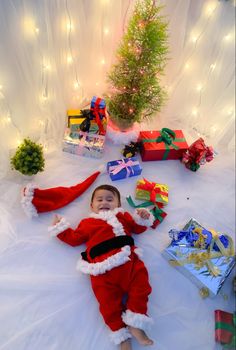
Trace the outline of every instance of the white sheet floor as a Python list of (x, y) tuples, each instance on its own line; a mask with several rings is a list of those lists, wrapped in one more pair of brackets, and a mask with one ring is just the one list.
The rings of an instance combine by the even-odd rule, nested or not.
[[(73, 248), (48, 235), (47, 228), (52, 220), (53, 213), (42, 214), (37, 218), (29, 219), (22, 210), (20, 203), (20, 190), (26, 181), (18, 174), (12, 172), (7, 179), (1, 180), (0, 224), (0, 350), (116, 350), (116, 346), (110, 343), (107, 330), (99, 313), (98, 306), (91, 289), (88, 276), (76, 271), (76, 262), (84, 247)], [(202, 167), (195, 173), (188, 170), (178, 161), (141, 162), (144, 172), (139, 176), (112, 182), (107, 174), (100, 175), (96, 181), (82, 196), (66, 207), (56, 211), (68, 219), (73, 227), (88, 214), (90, 196), (96, 186), (103, 183), (113, 184), (121, 191), (124, 208), (132, 211), (125, 199), (126, 195), (134, 196), (136, 180), (143, 177), (149, 180), (169, 185), (169, 203), (165, 209), (169, 216), (155, 229), (134, 237), (136, 244), (144, 250), (144, 260), (149, 272), (153, 289), (149, 303), (149, 314), (155, 320), (149, 334), (155, 343), (150, 349), (161, 350), (210, 350), (222, 348), (214, 341), (214, 310), (218, 309), (233, 312), (235, 308), (232, 284), (233, 272), (229, 276), (219, 294), (214, 298), (201, 299), (197, 286), (173, 268), (162, 256), (162, 252), (169, 242), (168, 232), (172, 227), (179, 228), (192, 217), (209, 228), (214, 228), (218, 231), (226, 233), (234, 237), (235, 223), (235, 209), (234, 156), (220, 151), (214, 161)], [(107, 142), (104, 156), (101, 160), (77, 156), (59, 151), (47, 156), (45, 171), (34, 178), (41, 189), (60, 185), (67, 186), (80, 182), (108, 161), (121, 158), (120, 147)], [(143, 348), (133, 339), (133, 350), (139, 350)]]

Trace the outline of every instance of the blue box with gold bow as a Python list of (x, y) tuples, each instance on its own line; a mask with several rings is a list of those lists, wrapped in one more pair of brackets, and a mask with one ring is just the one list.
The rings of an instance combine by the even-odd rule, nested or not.
[(163, 251), (163, 256), (168, 259), (169, 263), (190, 279), (194, 283), (200, 288), (200, 293), (202, 297), (210, 296), (212, 297), (217, 295), (225, 281), (235, 265), (234, 246), (232, 238), (226, 234), (220, 234), (212, 229), (210, 230), (206, 229), (194, 219), (190, 219), (190, 221), (184, 226), (182, 230), (172, 229), (168, 232), (171, 239), (169, 246)]
[(167, 160), (172, 159), (178, 159), (182, 158), (183, 153), (188, 150), (188, 145), (184, 136), (182, 130), (173, 130), (166, 128), (164, 128), (159, 131), (141, 131), (139, 137), (139, 141), (142, 143), (141, 152), (142, 161)]
[(107, 164), (107, 171), (109, 174), (112, 181), (116, 181), (117, 180), (135, 176), (140, 175), (142, 171), (142, 168), (137, 157), (132, 157), (130, 158), (124, 158), (119, 160), (109, 161)]

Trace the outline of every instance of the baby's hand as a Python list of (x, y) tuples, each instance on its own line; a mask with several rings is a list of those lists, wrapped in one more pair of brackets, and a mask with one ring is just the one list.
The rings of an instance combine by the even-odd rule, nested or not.
[(143, 219), (149, 219), (150, 215), (149, 211), (147, 211), (147, 210), (143, 208), (139, 208), (138, 210), (137, 208), (137, 214)]
[(57, 214), (55, 214), (52, 222), (52, 226), (58, 224), (56, 223), (60, 222), (62, 217)]

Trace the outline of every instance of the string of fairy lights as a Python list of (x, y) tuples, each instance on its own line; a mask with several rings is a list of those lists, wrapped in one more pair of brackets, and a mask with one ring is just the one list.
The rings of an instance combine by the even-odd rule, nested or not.
[[(189, 40), (192, 44), (192, 49), (185, 57), (181, 67), (176, 76), (172, 78), (173, 83), (166, 87), (170, 97), (173, 91), (178, 88), (182, 80), (188, 76), (194, 75), (194, 61), (193, 57), (196, 57), (200, 43), (206, 38), (209, 25), (213, 19), (219, 16), (219, 12), (223, 5), (223, 2), (211, 1), (207, 1), (202, 10), (202, 16), (205, 20), (202, 27), (197, 30), (193, 28), (190, 34)], [(74, 55), (74, 51), (72, 37), (75, 30), (76, 24), (71, 15), (68, 0), (65, 0), (65, 15), (63, 23), (63, 29), (67, 34), (67, 45), (66, 64), (72, 67), (74, 80), (71, 84), (71, 94), (74, 94), (78, 101), (84, 99), (84, 91), (78, 73), (78, 68), (77, 64), (78, 60)], [(46, 58), (38, 41), (38, 47), (39, 57), (41, 61), (40, 65), (41, 69), (41, 91), (39, 94), (39, 103), (44, 110), (52, 97), (50, 93), (49, 78), (55, 71), (52, 66), (53, 61), (50, 57)], [(202, 97), (212, 75), (214, 75), (218, 68), (218, 64), (217, 59), (210, 62), (207, 73), (202, 81), (197, 81), (193, 88), (196, 92), (196, 103), (189, 109), (189, 115), (196, 117), (199, 115), (201, 106)], [(21, 132), (14, 122), (11, 111), (11, 103), (7, 100), (4, 84), (0, 82), (0, 120), (1, 126), (5, 128), (9, 126), (14, 127), (20, 137), (15, 140), (16, 146), (20, 144), (21, 140)], [(26, 37), (30, 37), (37, 41), (41, 33), (40, 27), (36, 25), (37, 20), (29, 17), (24, 19), (22, 29)], [(227, 50), (228, 47), (234, 46), (235, 38), (234, 27), (224, 33), (223, 37), (219, 38), (219, 44), (222, 50)], [(109, 21), (104, 21), (104, 26), (102, 29), (102, 36), (101, 41), (105, 37), (109, 39), (109, 35), (111, 30), (108, 25)], [(107, 66), (106, 57), (97, 55), (97, 59), (104, 74), (106, 73), (104, 67)], [(224, 111), (229, 117), (233, 117), (234, 113), (234, 105), (226, 105)], [(45, 120), (38, 118), (39, 129), (45, 128)], [(100, 84), (100, 80), (96, 80), (92, 83), (98, 87)], [(125, 14), (125, 18), (131, 4), (129, 0)], [(109, 1), (101, 0), (102, 5), (105, 6)], [(129, 112), (132, 113), (134, 112), (131, 107)], [(212, 128), (213, 132), (215, 127), (213, 124)], [(135, 86), (132, 91), (135, 93)]]
[[(185, 60), (181, 66), (177, 75), (173, 79), (174, 83), (166, 87), (170, 95), (180, 84), (187, 74), (191, 74), (194, 70), (194, 62), (192, 58), (195, 54), (202, 39), (203, 41), (205, 36), (210, 22), (217, 14), (221, 4), (214, 1), (212, 1), (207, 4), (203, 10), (203, 13), (206, 18), (206, 21), (203, 27), (197, 31), (196, 29), (192, 31), (189, 37), (189, 42), (193, 44), (190, 54), (185, 57)], [(189, 114), (195, 117), (199, 115), (203, 93), (206, 88), (211, 76), (216, 72), (218, 65), (216, 60), (213, 60), (208, 67), (208, 71), (202, 81), (196, 81), (195, 86), (193, 86), (197, 94), (196, 97), (196, 103), (189, 112)], [(223, 37), (219, 38), (220, 43), (222, 49), (227, 49), (227, 46), (234, 45), (235, 33), (233, 27), (230, 31), (226, 32)], [(227, 106), (225, 109), (227, 114), (232, 115), (234, 111), (233, 106)]]

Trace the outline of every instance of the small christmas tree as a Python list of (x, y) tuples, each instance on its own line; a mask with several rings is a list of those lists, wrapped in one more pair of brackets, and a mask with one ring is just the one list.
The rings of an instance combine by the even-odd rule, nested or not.
[(25, 175), (33, 175), (44, 170), (44, 162), (45, 164), (43, 153), (43, 146), (39, 145), (27, 138), (28, 139), (24, 139), (23, 143), (18, 147), (15, 154), (11, 159), (11, 167), (18, 171)]
[(112, 66), (110, 73), (108, 75), (108, 80), (112, 85), (111, 92), (106, 97), (108, 108), (111, 118), (117, 126), (123, 128), (131, 126), (135, 122), (140, 122), (146, 118), (150, 117), (155, 111), (159, 111), (166, 97), (165, 91), (160, 87), (160, 76), (163, 72), (166, 63), (168, 50), (167, 39), (168, 39), (167, 30), (167, 23), (164, 18), (160, 14), (162, 7), (155, 4), (155, 0), (143, 0), (137, 2), (133, 15), (128, 24), (127, 30), (119, 47), (117, 53), (118, 62)]

